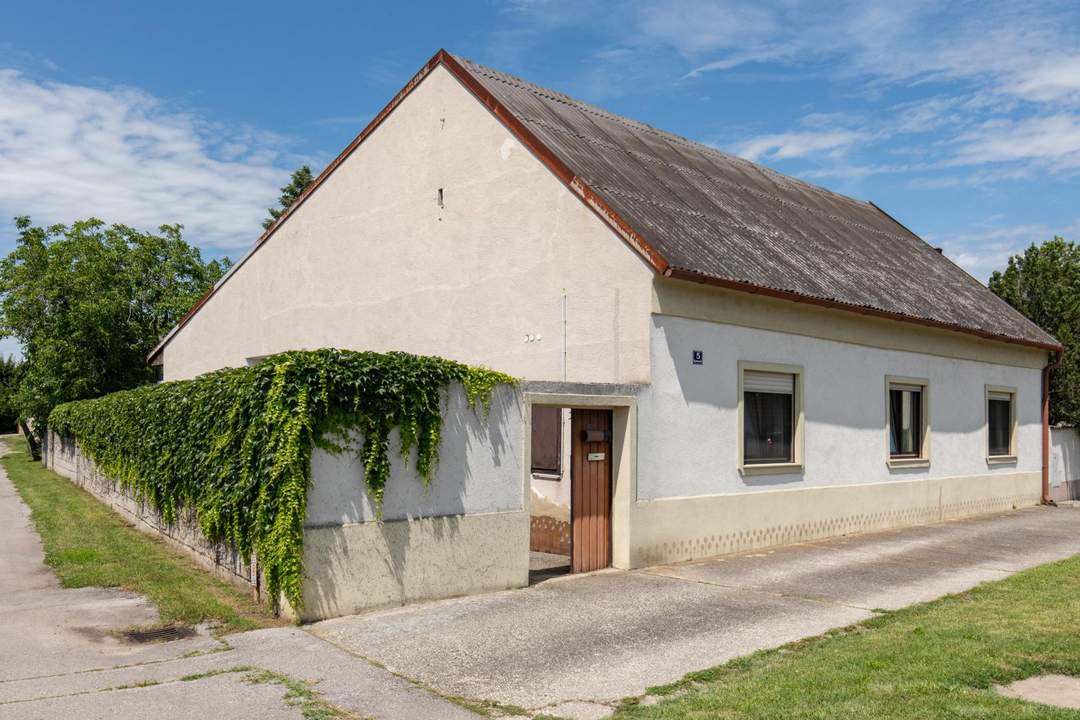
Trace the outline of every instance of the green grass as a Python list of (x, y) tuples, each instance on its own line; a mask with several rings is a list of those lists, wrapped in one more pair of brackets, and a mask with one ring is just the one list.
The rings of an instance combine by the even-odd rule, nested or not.
[(180, 682), (191, 682), (230, 673), (244, 673), (243, 680), (250, 684), (260, 684), (273, 683), (285, 688), (284, 702), (291, 707), (299, 708), (304, 720), (350, 720), (358, 716), (331, 705), (319, 697), (308, 683), (283, 674), (246, 665), (233, 667), (211, 670), (182, 677)]
[(982, 585), (970, 591), (881, 616), (825, 636), (754, 654), (710, 670), (694, 673), (673, 685), (651, 689), (650, 694), (666, 696), (656, 705), (639, 705), (635, 699), (627, 700), (615, 717), (624, 719), (819, 719), (872, 720), (943, 718), (1013, 719), (1017, 718), (1080, 719), (1080, 712), (1001, 698), (992, 687), (1046, 672), (1080, 676), (1080, 561), (1079, 557), (1026, 571), (999, 582)]
[(280, 624), (267, 609), (254, 602), (247, 594), (197, 567), (192, 561), (152, 537), (133, 528), (114, 512), (89, 494), (30, 458), (21, 436), (1, 436), (9, 453), (0, 461), (24, 502), (29, 506), (33, 523), (43, 541), (46, 562), (56, 573), (63, 587), (73, 588), (89, 586), (118, 587), (145, 595), (157, 606), (162, 623), (190, 625), (206, 622), (216, 624), (220, 632), (232, 632)]

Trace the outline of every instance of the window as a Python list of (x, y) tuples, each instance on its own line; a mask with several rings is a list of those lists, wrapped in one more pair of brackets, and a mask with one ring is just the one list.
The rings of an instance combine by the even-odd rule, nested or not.
[(561, 475), (561, 463), (562, 409), (557, 407), (550, 407), (532, 406), (531, 469), (533, 473), (549, 475)]
[(802, 447), (801, 368), (779, 365), (740, 363), (740, 469), (745, 474), (797, 472), (801, 470)]
[(1016, 418), (1014, 405), (1015, 401), (1015, 390), (1011, 388), (1002, 388), (987, 386), (986, 391), (987, 439), (987, 455), (991, 462), (1006, 462), (1015, 460), (1015, 432)]
[(929, 461), (928, 444), (929, 439), (928, 388), (926, 381), (892, 378), (887, 381), (887, 434), (889, 465), (898, 467), (927, 465)]
[(164, 381), (164, 369), (163, 364), (152, 365), (154, 376), (154, 383), (160, 383)]

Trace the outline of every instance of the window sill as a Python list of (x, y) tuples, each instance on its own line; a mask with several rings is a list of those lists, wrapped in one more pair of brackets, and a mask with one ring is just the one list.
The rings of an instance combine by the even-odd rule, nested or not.
[(894, 469), (917, 468), (926, 468), (930, 466), (930, 462), (929, 458), (889, 458), (887, 461), (887, 467)]
[(1015, 455), (997, 455), (995, 456), (988, 456), (986, 460), (988, 465), (993, 465), (1016, 464), (1019, 458)]
[(536, 479), (556, 481), (560, 481), (563, 477), (559, 474), (547, 472), (533, 471), (531, 473), (532, 478)]
[(739, 467), (740, 474), (746, 476), (791, 474), (800, 473), (804, 470), (802, 463), (794, 462), (796, 463), (776, 463), (743, 465)]

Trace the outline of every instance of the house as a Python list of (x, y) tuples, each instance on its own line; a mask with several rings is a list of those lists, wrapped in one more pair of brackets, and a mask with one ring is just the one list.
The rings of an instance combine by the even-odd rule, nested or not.
[[(237, 264), (164, 339), (149, 358), (167, 380), (186, 378), (286, 350), (327, 346), (434, 354), (498, 369), (524, 379), (519, 493), (510, 504), (532, 526), (491, 524), (484, 548), (563, 555), (575, 570), (642, 566), (842, 534), (998, 511), (1041, 502), (1047, 491), (1046, 379), (1059, 344), (882, 209), (823, 189), (440, 51), (425, 65)], [(386, 524), (419, 522), (404, 505)], [(460, 501), (428, 513), (457, 512)]]

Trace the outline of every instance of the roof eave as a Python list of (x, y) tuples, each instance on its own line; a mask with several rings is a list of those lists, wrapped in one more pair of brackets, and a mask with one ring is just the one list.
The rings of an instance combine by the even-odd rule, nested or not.
[(674, 279), (687, 281), (802, 303), (830, 309), (834, 309), (901, 322), (957, 332), (995, 341), (1026, 346), (1052, 352), (1062, 352), (1064, 348), (1060, 343), (1046, 343), (1034, 340), (1009, 336), (950, 323), (888, 311), (868, 306), (863, 306), (832, 299), (811, 296), (788, 290), (777, 289), (746, 282), (715, 277), (696, 271), (680, 268), (672, 267), (663, 275)]

